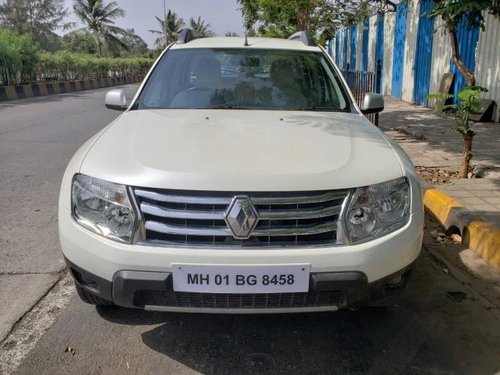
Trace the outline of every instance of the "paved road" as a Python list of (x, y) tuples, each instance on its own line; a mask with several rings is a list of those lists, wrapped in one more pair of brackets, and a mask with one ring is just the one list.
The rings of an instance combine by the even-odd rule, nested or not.
[[(408, 292), (400, 304), (387, 309), (365, 309), (355, 312), (266, 316), (187, 315), (154, 313), (123, 309), (100, 309), (81, 303), (74, 295), (67, 278), (58, 283), (0, 345), (0, 371), (11, 372), (16, 361), (21, 362), (18, 374), (111, 374), (120, 373), (143, 374), (314, 374), (348, 373), (491, 374), (500, 370), (500, 315), (497, 300), (489, 303), (471, 285), (475, 284), (470, 276), (441, 263), (434, 241), (427, 235), (426, 246), (418, 262)], [(102, 107), (103, 91), (94, 91), (2, 105), (0, 109), (0, 226), (0, 256), (7, 261), (0, 263), (1, 296), (6, 300), (0, 307), (0, 322), (14, 301), (24, 301), (30, 288), (24, 277), (28, 277), (34, 290), (31, 300), (40, 299), (62, 275), (62, 263), (56, 236), (56, 205), (59, 183), (66, 163), (80, 144), (118, 114)], [(26, 357), (16, 349), (35, 347)], [(4, 281), (14, 277), (10, 284)]]
[[(19, 319), (60, 279), (64, 264), (59, 248), (57, 233), (57, 202), (60, 183), (66, 165), (74, 153), (82, 143), (117, 116), (119, 112), (107, 110), (102, 103), (106, 89), (25, 100), (0, 103), (0, 289), (0, 342), (6, 337), (15, 322)], [(137, 85), (128, 85), (127, 89), (130, 95), (136, 90)]]
[[(391, 374), (492, 374), (500, 370), (500, 321), (498, 311), (490, 310), (476, 296), (444, 270), (425, 249), (420, 258), (409, 290), (401, 304), (391, 308), (302, 315), (252, 316), (224, 316), (164, 314), (122, 309), (99, 309), (80, 303), (75, 297), (18, 370), (18, 374), (197, 374), (339, 374), (356, 373)], [(74, 354), (64, 351), (69, 347), (74, 348)]]

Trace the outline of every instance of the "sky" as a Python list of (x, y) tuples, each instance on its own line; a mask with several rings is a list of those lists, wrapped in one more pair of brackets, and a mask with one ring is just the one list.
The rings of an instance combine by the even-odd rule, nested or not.
[[(219, 36), (223, 36), (226, 32), (231, 31), (243, 36), (243, 22), (240, 10), (236, 0), (165, 0), (165, 4), (167, 11), (171, 9), (188, 24), (191, 17), (197, 19), (199, 15), (211, 26), (210, 28)], [(152, 29), (159, 30), (159, 24), (154, 16), (162, 17), (163, 11), (163, 0), (115, 0), (121, 8), (125, 10), (126, 14), (125, 18), (117, 19), (116, 25), (123, 28), (133, 28), (138, 35), (152, 48), (156, 37), (148, 30)], [(64, 0), (69, 11), (68, 21), (75, 22), (79, 21), (73, 13), (73, 0)], [(108, 4), (109, 0), (103, 0)], [(83, 27), (80, 23), (77, 27)]]

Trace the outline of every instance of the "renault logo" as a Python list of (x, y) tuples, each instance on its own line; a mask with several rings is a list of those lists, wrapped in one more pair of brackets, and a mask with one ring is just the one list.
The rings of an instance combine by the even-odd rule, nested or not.
[(248, 196), (235, 196), (227, 210), (225, 216), (225, 220), (235, 239), (248, 239), (251, 235), (259, 220), (257, 212), (250, 199)]

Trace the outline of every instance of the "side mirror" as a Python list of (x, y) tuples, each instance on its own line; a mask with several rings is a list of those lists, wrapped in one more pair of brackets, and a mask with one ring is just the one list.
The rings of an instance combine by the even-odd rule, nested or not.
[(361, 110), (363, 114), (369, 114), (378, 113), (384, 110), (384, 100), (382, 95), (377, 93), (366, 93), (363, 101), (363, 105), (361, 109)]
[(125, 92), (123, 89), (115, 89), (107, 92), (105, 98), (105, 106), (110, 109), (123, 111), (127, 109), (128, 108), (127, 103)]

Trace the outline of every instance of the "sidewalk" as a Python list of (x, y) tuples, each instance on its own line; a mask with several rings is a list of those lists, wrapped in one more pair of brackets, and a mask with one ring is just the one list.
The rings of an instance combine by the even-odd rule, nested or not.
[[(477, 221), (485, 223), (495, 232), (494, 247), (489, 251), (495, 250), (498, 263), (497, 268), (500, 264), (500, 243), (495, 241), (500, 241), (500, 123), (472, 123), (473, 130), (477, 133), (473, 141), (473, 157), (471, 161), (471, 166), (476, 166), (475, 170), (485, 174), (485, 178), (459, 179), (453, 176), (458, 170), (461, 161), (463, 142), (461, 134), (455, 131), (454, 118), (442, 118), (435, 114), (431, 109), (407, 103), (391, 97), (385, 97), (385, 110), (380, 114), (379, 125), (382, 130), (399, 144), (408, 154), (416, 167), (424, 167), (425, 171), (438, 169), (444, 178), (427, 178), (427, 187), (438, 190), (439, 199), (446, 202), (445, 217), (439, 219), (445, 227), (454, 226), (457, 219), (466, 225)], [(456, 207), (459, 212), (452, 212)]]

